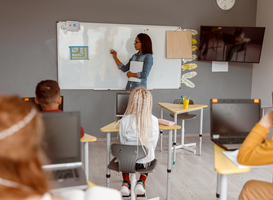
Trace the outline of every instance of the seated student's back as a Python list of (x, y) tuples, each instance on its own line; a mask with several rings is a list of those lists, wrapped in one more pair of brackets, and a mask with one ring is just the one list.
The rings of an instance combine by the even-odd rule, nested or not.
[(33, 105), (21, 100), (20, 96), (5, 96), (0, 94), (0, 176), (0, 200), (64, 200), (105, 199), (121, 200), (121, 194), (116, 190), (108, 188), (96, 186), (88, 189), (86, 191), (78, 190), (64, 190), (59, 194), (52, 196), (49, 190), (49, 184), (42, 167), (42, 165), (48, 162), (44, 150), (44, 146), (48, 144), (44, 144), (44, 126), (43, 121), (39, 112)]
[(0, 95), (0, 175), (0, 199), (10, 199), (14, 200), (19, 199), (30, 199), (37, 200), (44, 199), (47, 197), (53, 200), (59, 199), (60, 198), (51, 197), (47, 180), (41, 166), (45, 161), (46, 157), (41, 146), (43, 139), (43, 125), (42, 120), (38, 112), (34, 106), (25, 102), (18, 96), (6, 96)]
[[(150, 92), (146, 89), (142, 87), (136, 87), (130, 94), (128, 105), (127, 109), (124, 116), (121, 120), (119, 129), (120, 139), (121, 144), (135, 145), (139, 144), (146, 147), (148, 149), (148, 153), (146, 157), (137, 161), (136, 169), (143, 169), (150, 165), (154, 162), (155, 158), (155, 150), (157, 143), (159, 134), (159, 130), (158, 119), (152, 115), (152, 96)], [(140, 177), (134, 190), (135, 194), (140, 195), (146, 195), (145, 186), (145, 182), (148, 176), (148, 173), (141, 173)], [(129, 177), (129, 173), (123, 173), (123, 182), (120, 192), (125, 196), (130, 195), (131, 186)]]
[[(43, 111), (41, 112), (64, 112), (58, 109), (59, 105), (60, 103), (61, 105), (62, 98), (60, 95), (60, 89), (58, 84), (57, 81), (51, 80), (43, 80), (37, 84), (35, 92), (36, 96), (35, 98), (35, 102), (41, 106)], [(84, 135), (84, 130), (81, 126), (81, 137), (85, 136)]]

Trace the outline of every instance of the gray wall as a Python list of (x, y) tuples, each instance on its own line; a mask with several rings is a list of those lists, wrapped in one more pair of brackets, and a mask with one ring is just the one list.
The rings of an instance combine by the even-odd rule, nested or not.
[(262, 107), (272, 107), (272, 98), (273, 84), (273, 80), (272, 76), (273, 72), (272, 64), (273, 60), (272, 54), (272, 50), (273, 40), (272, 42), (273, 27), (272, 20), (273, 14), (271, 10), (273, 5), (273, 1), (267, 0), (258, 0), (257, 9), (257, 21), (256, 26), (266, 27), (261, 58), (260, 63), (258, 64), (254, 64), (253, 69), (253, 74), (252, 91), (251, 98), (260, 98), (262, 103)]
[[(273, 61), (272, 52), (273, 40), (272, 42), (273, 27), (272, 20), (273, 14), (271, 10), (273, 5), (273, 1), (267, 0), (257, 0), (257, 17), (256, 26), (266, 27), (265, 35), (264, 37), (263, 46), (260, 63), (253, 65), (252, 86), (251, 98), (261, 98), (262, 107), (267, 107), (264, 112), (266, 113), (270, 111), (270, 107), (272, 107), (272, 103), (273, 97), (272, 98), (273, 85), (273, 81), (272, 77), (273, 73), (272, 63)], [(271, 138), (273, 135), (273, 129), (271, 128), (270, 132), (266, 138)]]
[[(68, 0), (10, 0), (1, 2), (0, 13), (1, 24), (0, 39), (0, 58), (1, 62), (0, 85), (0, 93), (17, 94), (24, 96), (34, 96), (35, 84), (44, 79), (52, 79), (57, 80), (56, 24), (57, 21), (76, 20), (82, 22), (135, 24), (182, 26), (186, 28), (199, 30), (200, 25), (237, 26), (256, 26), (256, 10), (257, 0), (244, 0), (236, 1), (234, 8), (228, 11), (223, 11), (218, 8), (214, 0), (141, 0), (137, 1), (119, 0), (80, 0), (76, 1)], [(160, 108), (156, 102), (171, 102), (182, 95), (189, 95), (198, 104), (209, 104), (210, 98), (251, 98), (252, 64), (229, 64), (229, 73), (211, 73), (211, 62), (195, 62), (199, 65), (196, 70), (197, 76), (192, 79), (196, 86), (193, 90), (183, 85), (181, 89), (171, 90), (153, 90), (154, 103), (153, 114), (160, 117)], [(77, 110), (81, 111), (82, 125), (87, 133), (100, 137), (106, 137), (98, 130), (103, 126), (115, 120), (115, 93), (120, 91), (67, 90), (66, 90), (60, 91), (64, 98), (64, 111), (70, 111)], [(197, 133), (199, 129), (199, 114), (197, 119), (185, 123), (187, 133)], [(205, 108), (204, 113), (204, 128), (202, 132), (206, 133), (210, 131), (209, 122), (209, 108)], [(165, 118), (170, 120), (169, 114), (166, 110), (164, 114)]]

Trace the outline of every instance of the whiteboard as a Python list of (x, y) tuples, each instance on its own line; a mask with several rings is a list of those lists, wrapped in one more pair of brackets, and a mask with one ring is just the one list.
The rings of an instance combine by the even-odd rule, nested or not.
[[(153, 48), (153, 65), (147, 80), (147, 89), (178, 89), (181, 85), (181, 59), (166, 59), (166, 30), (175, 30), (179, 27), (171, 26), (134, 25), (122, 24), (86, 23), (80, 22), (80, 31), (74, 32), (65, 30), (65, 22), (57, 22), (58, 70), (58, 81), (61, 89), (73, 89), (124, 90), (128, 79), (125, 73), (119, 70), (110, 52), (110, 49), (116, 49), (119, 60), (125, 65), (133, 55), (138, 52), (134, 48), (134, 41), (136, 36), (140, 33), (145, 33), (151, 36)], [(89, 60), (71, 60), (70, 53), (70, 46), (88, 46), (88, 52)]]

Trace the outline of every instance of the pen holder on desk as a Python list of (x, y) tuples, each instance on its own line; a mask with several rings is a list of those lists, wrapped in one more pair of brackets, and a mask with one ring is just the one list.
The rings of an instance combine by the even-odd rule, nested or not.
[(189, 99), (184, 99), (183, 102), (184, 108), (187, 109), (189, 104)]

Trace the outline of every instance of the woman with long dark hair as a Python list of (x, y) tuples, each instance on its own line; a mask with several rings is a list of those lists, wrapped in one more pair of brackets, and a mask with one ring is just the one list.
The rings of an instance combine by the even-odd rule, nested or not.
[[(151, 39), (147, 34), (141, 33), (140, 32), (135, 39), (134, 46), (135, 48), (138, 52), (132, 56), (128, 63), (125, 66), (117, 57), (117, 53), (116, 51), (112, 49), (110, 50), (110, 54), (112, 54), (115, 61), (118, 66), (118, 68), (124, 72), (128, 72), (126, 74), (128, 78), (132, 77), (140, 79), (140, 82), (136, 82), (128, 81), (126, 86), (125, 89), (130, 92), (131, 91), (135, 88), (141, 86), (147, 88), (147, 77), (148, 77), (153, 64), (153, 58), (152, 53), (153, 55), (152, 47), (152, 43)], [(133, 73), (129, 70), (131, 61), (136, 61), (143, 62), (143, 69), (142, 71), (137, 73)]]

